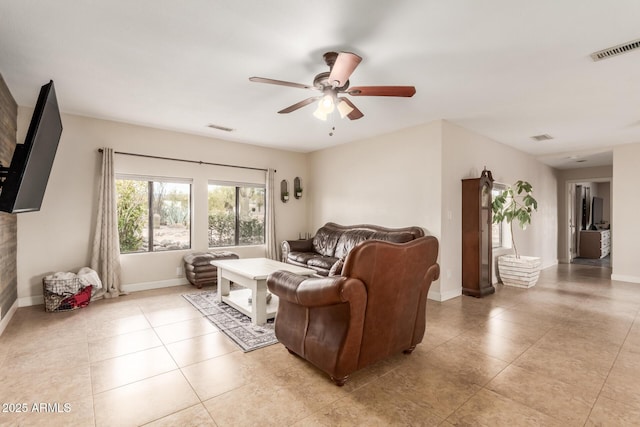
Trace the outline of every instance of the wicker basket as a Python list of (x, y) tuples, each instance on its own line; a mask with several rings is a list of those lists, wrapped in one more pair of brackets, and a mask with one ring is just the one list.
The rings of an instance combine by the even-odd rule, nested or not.
[(81, 307), (66, 308), (63, 302), (68, 298), (72, 297), (82, 290), (83, 286), (78, 277), (68, 279), (43, 279), (43, 292), (45, 311), (50, 312), (69, 311)]

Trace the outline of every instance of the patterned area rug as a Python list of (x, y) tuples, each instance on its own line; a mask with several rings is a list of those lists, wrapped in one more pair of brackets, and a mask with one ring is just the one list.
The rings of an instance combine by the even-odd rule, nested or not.
[(265, 326), (255, 326), (251, 324), (251, 319), (234, 308), (224, 303), (215, 301), (216, 291), (206, 291), (192, 294), (184, 294), (183, 297), (202, 313), (205, 317), (230, 338), (246, 352), (252, 351), (260, 348), (275, 344), (279, 341), (275, 338), (273, 319), (269, 320)]

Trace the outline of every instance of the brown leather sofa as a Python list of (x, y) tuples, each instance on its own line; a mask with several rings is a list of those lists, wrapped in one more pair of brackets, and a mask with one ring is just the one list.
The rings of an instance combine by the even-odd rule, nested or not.
[(353, 248), (358, 244), (366, 240), (374, 239), (398, 243), (408, 242), (424, 235), (424, 230), (418, 227), (390, 228), (367, 224), (344, 226), (329, 222), (319, 229), (313, 238), (307, 239), (283, 241), (281, 245), (283, 262), (305, 267), (315, 270), (319, 276), (327, 276), (331, 274), (339, 274), (342, 262)]
[(290, 352), (303, 358), (330, 375), (331, 379), (339, 386), (343, 385), (351, 373), (400, 352), (410, 353), (421, 342), (425, 332), (426, 300), (431, 283), (439, 277), (439, 266), (437, 262), (438, 240), (432, 235), (401, 244), (372, 240), (364, 242), (354, 248), (347, 257), (341, 276), (309, 278), (278, 270), (267, 278), (268, 290), (279, 297), (279, 306), (275, 322), (275, 334), (278, 339)]

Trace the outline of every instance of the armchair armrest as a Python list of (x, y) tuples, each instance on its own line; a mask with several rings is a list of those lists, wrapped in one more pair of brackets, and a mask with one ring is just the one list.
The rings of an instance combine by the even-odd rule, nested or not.
[(438, 279), (440, 275), (440, 268), (438, 263), (431, 265), (427, 271), (426, 275), (427, 279), (431, 282), (434, 281)]
[(281, 298), (292, 303), (308, 307), (327, 306), (347, 302), (354, 292), (360, 294), (365, 293), (364, 283), (357, 279), (338, 276), (323, 278), (309, 278), (284, 271), (277, 271), (268, 276), (267, 283), (269, 291)]
[(293, 251), (300, 252), (313, 252), (313, 239), (304, 239), (302, 240), (286, 240), (281, 242), (282, 262), (286, 262), (289, 253)]

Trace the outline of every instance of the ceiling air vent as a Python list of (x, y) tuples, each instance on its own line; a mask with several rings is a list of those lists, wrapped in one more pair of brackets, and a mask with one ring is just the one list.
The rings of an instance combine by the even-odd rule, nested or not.
[(544, 141), (553, 139), (553, 137), (547, 134), (540, 134), (542, 135), (537, 135), (530, 137), (536, 141)]
[(640, 39), (639, 39), (623, 44), (615, 46), (602, 50), (595, 52), (591, 54), (593, 61), (597, 61), (605, 59), (625, 53), (640, 48)]
[(234, 129), (227, 127), (217, 125), (213, 124), (210, 124), (206, 126), (213, 129), (224, 131), (226, 132), (230, 132), (234, 131)]

